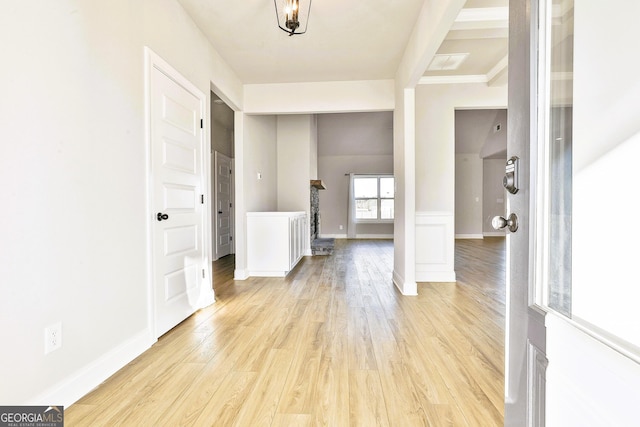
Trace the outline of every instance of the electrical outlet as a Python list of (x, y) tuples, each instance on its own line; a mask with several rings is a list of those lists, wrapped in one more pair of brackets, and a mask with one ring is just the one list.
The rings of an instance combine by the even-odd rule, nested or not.
[(57, 322), (57, 323), (47, 326), (44, 331), (45, 341), (44, 351), (45, 355), (62, 347), (62, 327), (61, 322)]
[(339, 225), (339, 230), (343, 230), (344, 226), (343, 228), (343, 225)]

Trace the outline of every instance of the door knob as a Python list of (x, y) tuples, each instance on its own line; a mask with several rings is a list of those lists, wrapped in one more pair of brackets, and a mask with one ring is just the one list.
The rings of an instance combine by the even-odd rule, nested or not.
[(492, 220), (492, 225), (494, 229), (499, 230), (506, 228), (508, 228), (511, 233), (516, 232), (518, 228), (518, 218), (515, 213), (511, 213), (507, 219), (501, 216), (495, 216)]
[(160, 212), (158, 213), (157, 214), (157, 219), (158, 221), (167, 220), (169, 218), (168, 214), (164, 214)]

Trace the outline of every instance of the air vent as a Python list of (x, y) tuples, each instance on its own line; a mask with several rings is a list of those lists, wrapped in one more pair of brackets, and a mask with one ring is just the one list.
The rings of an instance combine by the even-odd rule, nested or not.
[(430, 71), (449, 71), (458, 69), (461, 65), (467, 58), (469, 55), (469, 53), (458, 53), (456, 54), (436, 54), (433, 59), (428, 69)]

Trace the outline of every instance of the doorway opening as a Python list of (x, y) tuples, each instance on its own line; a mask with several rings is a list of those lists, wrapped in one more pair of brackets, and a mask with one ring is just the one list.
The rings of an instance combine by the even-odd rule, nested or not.
[(211, 192), (210, 199), (212, 203), (211, 227), (212, 237), (212, 257), (214, 261), (213, 276), (213, 287), (217, 286), (216, 277), (220, 277), (220, 270), (224, 271), (229, 268), (235, 269), (235, 245), (234, 236), (235, 232), (234, 209), (235, 204), (234, 173), (234, 112), (218, 95), (211, 91), (210, 125), (211, 151)]

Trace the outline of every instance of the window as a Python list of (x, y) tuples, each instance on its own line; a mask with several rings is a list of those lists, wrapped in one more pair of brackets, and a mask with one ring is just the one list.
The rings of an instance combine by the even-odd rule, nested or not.
[(353, 180), (355, 204), (355, 218), (357, 222), (392, 222), (394, 218), (394, 177), (389, 175), (380, 175), (376, 176), (369, 175), (365, 176), (355, 176)]

